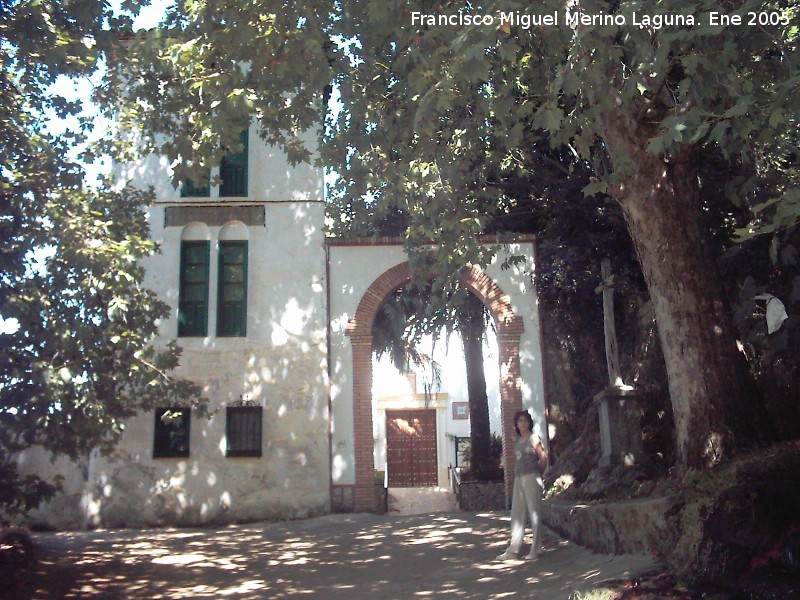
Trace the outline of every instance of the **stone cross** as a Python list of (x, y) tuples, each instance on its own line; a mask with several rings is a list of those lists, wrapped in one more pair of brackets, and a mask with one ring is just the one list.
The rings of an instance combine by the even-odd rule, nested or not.
[(642, 453), (641, 438), (641, 430), (639, 422), (639, 401), (643, 398), (623, 382), (620, 372), (618, 346), (615, 328), (613, 294), (615, 278), (611, 271), (610, 259), (606, 258), (601, 261), (602, 283), (594, 289), (597, 294), (602, 293), (603, 305), (605, 345), (609, 383), (607, 388), (595, 396), (595, 400), (599, 402), (599, 412), (601, 448), (602, 453), (599, 461), (601, 465), (621, 464), (630, 465), (636, 464)]
[(601, 269), (602, 283), (595, 289), (595, 293), (602, 293), (604, 323), (605, 349), (610, 387), (625, 387), (620, 374), (618, 347), (615, 327), (613, 289), (615, 278), (611, 271), (610, 259), (604, 258), (601, 263)]

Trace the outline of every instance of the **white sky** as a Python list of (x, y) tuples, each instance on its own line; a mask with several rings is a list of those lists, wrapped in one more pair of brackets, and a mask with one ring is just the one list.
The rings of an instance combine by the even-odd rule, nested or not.
[[(140, 12), (139, 16), (134, 23), (134, 28), (139, 29), (143, 28), (148, 29), (156, 26), (161, 19), (167, 9), (174, 4), (174, 0), (153, 0), (150, 6), (144, 7)], [(121, 5), (121, 0), (112, 0), (111, 5), (115, 10)]]

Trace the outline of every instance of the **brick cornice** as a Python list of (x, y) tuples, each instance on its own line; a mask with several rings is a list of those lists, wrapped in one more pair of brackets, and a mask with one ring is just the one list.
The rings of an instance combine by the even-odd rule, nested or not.
[[(402, 246), (406, 243), (406, 238), (401, 236), (377, 236), (373, 237), (340, 238), (332, 237), (326, 237), (325, 244), (332, 247), (341, 246), (374, 246), (389, 245)], [(486, 234), (478, 236), (477, 240), (482, 243), (487, 244), (500, 244), (535, 243), (535, 235), (531, 234), (500, 234), (494, 235)], [(438, 243), (431, 239), (426, 245), (434, 245)]]

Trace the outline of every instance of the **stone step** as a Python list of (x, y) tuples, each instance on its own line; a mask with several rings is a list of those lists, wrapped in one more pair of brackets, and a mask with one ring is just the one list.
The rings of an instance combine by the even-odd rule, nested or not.
[(455, 496), (449, 489), (437, 487), (412, 487), (408, 488), (389, 488), (389, 515), (411, 515), (432, 513), (457, 511)]

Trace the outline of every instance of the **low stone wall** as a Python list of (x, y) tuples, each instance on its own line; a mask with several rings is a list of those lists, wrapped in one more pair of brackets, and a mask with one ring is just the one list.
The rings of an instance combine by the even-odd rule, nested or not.
[(666, 520), (675, 502), (674, 498), (647, 498), (619, 502), (591, 504), (554, 500), (545, 500), (543, 504), (543, 521), (545, 525), (574, 542), (598, 552), (614, 554), (635, 553), (654, 553), (659, 554), (658, 549), (677, 540), (677, 534)]
[(469, 511), (490, 510), (503, 510), (507, 509), (505, 494), (505, 486), (503, 482), (461, 482), (459, 485), (459, 491), (457, 494), (461, 510)]
[(388, 489), (385, 487), (383, 482), (375, 481), (376, 503), (376, 514), (385, 514), (388, 509)]

